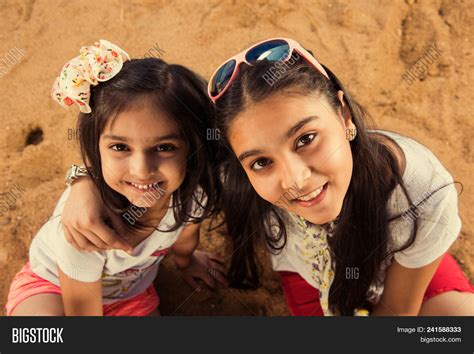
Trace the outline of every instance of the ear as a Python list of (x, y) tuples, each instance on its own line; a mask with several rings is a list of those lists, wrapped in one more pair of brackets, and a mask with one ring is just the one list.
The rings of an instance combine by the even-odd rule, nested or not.
[(352, 120), (352, 116), (349, 108), (344, 99), (344, 94), (342, 90), (339, 90), (337, 94), (338, 94), (338, 98), (341, 104), (340, 116), (344, 123), (344, 127), (347, 128), (355, 128), (355, 125)]

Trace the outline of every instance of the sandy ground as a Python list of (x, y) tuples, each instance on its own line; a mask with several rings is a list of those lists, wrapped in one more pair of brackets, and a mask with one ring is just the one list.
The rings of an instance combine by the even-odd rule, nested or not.
[[(474, 93), (469, 84), (473, 82), (473, 42), (474, 4), (469, 1), (365, 1), (290, 1), (168, 1), (164, 0), (106, 1), (0, 0), (0, 88), (1, 106), (0, 231), (0, 301), (3, 307), (11, 280), (26, 260), (31, 239), (49, 216), (63, 188), (64, 173), (70, 164), (80, 162), (74, 128), (77, 110), (65, 111), (49, 98), (50, 87), (65, 61), (77, 55), (79, 48), (102, 38), (115, 42), (136, 58), (153, 55), (188, 66), (206, 77), (226, 58), (254, 41), (274, 36), (294, 37), (313, 51), (321, 61), (330, 67), (371, 113), (379, 127), (398, 131), (414, 137), (432, 149), (458, 181), (463, 182), (464, 190), (460, 198), (460, 211), (463, 223), (462, 233), (451, 250), (472, 282), (474, 274), (474, 222), (472, 165), (474, 161), (472, 135), (474, 124), (470, 107), (474, 102)], [(268, 261), (263, 252), (261, 258), (266, 266), (264, 287), (257, 291), (241, 291), (230, 289), (195, 294), (178, 278), (170, 260), (165, 261), (157, 279), (162, 314), (288, 315), (276, 275), (269, 270)], [(207, 233), (204, 224), (201, 248), (227, 255), (222, 232)], [(438, 50), (435, 57), (427, 58), (434, 48)], [(11, 199), (11, 190), (19, 197)], [(412, 67), (418, 62), (418, 70)]]

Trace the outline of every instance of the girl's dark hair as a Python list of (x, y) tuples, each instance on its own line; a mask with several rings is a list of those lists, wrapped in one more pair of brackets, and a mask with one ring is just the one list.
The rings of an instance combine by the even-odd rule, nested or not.
[[(241, 65), (239, 73), (226, 92), (216, 103), (216, 123), (222, 134), (221, 142), (225, 148), (221, 157), (225, 187), (222, 196), (222, 206), (233, 247), (233, 254), (229, 274), (232, 287), (260, 287), (260, 267), (255, 255), (255, 247), (263, 239), (273, 252), (279, 252), (286, 244), (287, 236), (284, 222), (277, 207), (262, 199), (254, 190), (225, 136), (228, 129), (234, 118), (254, 102), (259, 102), (276, 93), (300, 94), (305, 95), (317, 93), (326, 98), (335, 112), (342, 108), (337, 95), (338, 90), (342, 90), (353, 121), (357, 129), (357, 137), (350, 143), (353, 159), (353, 173), (333, 235), (328, 240), (332, 257), (336, 264), (335, 277), (330, 290), (329, 300), (331, 308), (343, 315), (352, 315), (355, 308), (360, 307), (371, 309), (373, 305), (367, 300), (370, 286), (376, 281), (385, 259), (395, 252), (408, 248), (414, 241), (418, 226), (415, 219), (414, 229), (407, 243), (397, 250), (389, 251), (389, 222), (402, 216), (402, 214), (390, 218), (386, 205), (395, 186), (400, 185), (406, 196), (412, 211), (417, 208), (412, 202), (403, 181), (396, 157), (390, 149), (367, 132), (366, 115), (361, 107), (332, 72), (326, 68), (330, 81), (303, 59), (294, 54), (281, 77), (270, 84), (265, 79), (274, 63), (260, 62), (254, 66)], [(347, 279), (346, 269), (359, 269), (359, 279)], [(267, 225), (275, 224), (275, 219), (278, 226), (273, 233)]]
[[(173, 194), (173, 208), (176, 224), (166, 231), (174, 231), (186, 222), (199, 222), (213, 213), (219, 185), (214, 172), (214, 157), (212, 141), (206, 141), (206, 136), (213, 114), (213, 108), (206, 94), (206, 82), (190, 70), (180, 65), (171, 65), (160, 59), (154, 58), (132, 60), (125, 62), (122, 69), (115, 77), (92, 88), (90, 102), (92, 112), (88, 114), (80, 113), (78, 123), (82, 158), (95, 183), (98, 187), (105, 204), (116, 214), (124, 216), (132, 206), (128, 199), (111, 188), (105, 183), (102, 172), (99, 145), (99, 139), (108, 121), (129, 108), (139, 100), (146, 99), (159, 111), (164, 111), (177, 124), (190, 153), (187, 158), (185, 179), (181, 185)], [(191, 216), (193, 201), (204, 208), (203, 217), (195, 218)], [(137, 220), (125, 222), (125, 226), (141, 228), (145, 226)], [(203, 196), (207, 197), (207, 202), (202, 198), (196, 200), (195, 193), (198, 186), (202, 188)]]

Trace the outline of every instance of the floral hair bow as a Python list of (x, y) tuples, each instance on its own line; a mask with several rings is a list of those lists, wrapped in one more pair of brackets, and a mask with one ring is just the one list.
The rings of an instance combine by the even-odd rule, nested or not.
[(67, 108), (76, 103), (82, 113), (90, 113), (91, 109), (89, 105), (90, 93), (90, 86), (107, 81), (114, 77), (122, 68), (125, 61), (130, 60), (129, 55), (119, 47), (105, 40), (101, 40), (92, 46), (85, 46), (80, 49), (80, 55), (70, 60), (64, 65), (60, 74), (54, 82), (51, 94), (52, 98), (58, 102), (62, 106)]

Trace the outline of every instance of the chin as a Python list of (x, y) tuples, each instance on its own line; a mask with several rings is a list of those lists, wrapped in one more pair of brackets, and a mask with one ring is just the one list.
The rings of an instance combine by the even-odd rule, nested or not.
[(138, 207), (145, 208), (150, 208), (154, 207), (159, 204), (163, 202), (161, 201), (166, 198), (166, 195), (164, 195), (153, 193), (148, 193), (150, 194), (138, 195), (132, 194), (126, 197), (130, 201), (130, 203)]
[(136, 201), (131, 200), (130, 202), (137, 207), (144, 208), (150, 208), (155, 206), (156, 205), (156, 201), (155, 203), (149, 203), (145, 201), (141, 200), (134, 200)]
[(132, 195), (132, 197), (128, 199), (132, 204), (138, 207), (146, 208), (150, 208), (154, 207), (159, 204), (163, 202), (162, 201), (165, 196), (150, 195), (146, 196), (138, 196)]
[(314, 224), (321, 225), (328, 223), (336, 219), (340, 213), (341, 209), (334, 209), (326, 213), (322, 214), (320, 213), (316, 215), (308, 215), (308, 218), (307, 218), (303, 216), (306, 220)]

